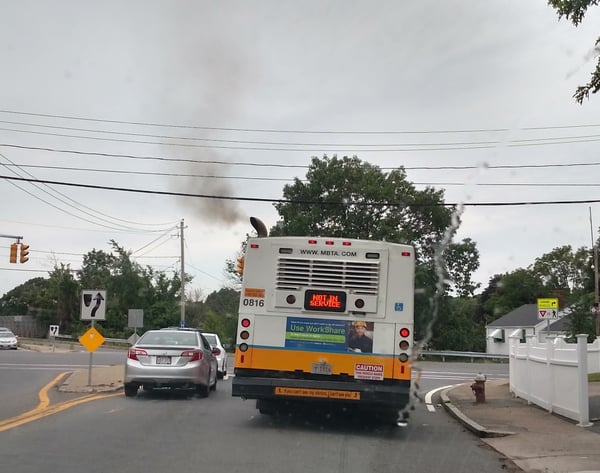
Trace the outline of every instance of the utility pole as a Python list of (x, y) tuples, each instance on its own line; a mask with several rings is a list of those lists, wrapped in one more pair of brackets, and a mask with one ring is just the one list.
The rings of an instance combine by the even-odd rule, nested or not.
[(181, 276), (181, 283), (180, 306), (180, 325), (182, 328), (185, 327), (185, 276), (184, 267), (185, 269), (184, 260), (184, 220), (182, 219), (180, 223), (180, 254), (181, 268), (180, 272)]

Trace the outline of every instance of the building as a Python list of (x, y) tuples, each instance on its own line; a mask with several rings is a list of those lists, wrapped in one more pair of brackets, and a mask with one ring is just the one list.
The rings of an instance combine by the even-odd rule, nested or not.
[(486, 353), (509, 355), (510, 337), (518, 337), (521, 342), (525, 342), (527, 336), (536, 336), (540, 342), (544, 342), (548, 336), (560, 336), (564, 335), (564, 322), (560, 319), (551, 321), (538, 318), (538, 311), (537, 304), (525, 304), (504, 315), (486, 326)]

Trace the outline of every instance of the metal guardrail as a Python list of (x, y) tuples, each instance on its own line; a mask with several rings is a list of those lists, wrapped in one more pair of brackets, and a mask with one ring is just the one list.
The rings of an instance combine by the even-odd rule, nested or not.
[[(432, 356), (441, 358), (444, 363), (447, 358), (457, 357), (455, 358), (469, 358), (473, 362), (475, 358), (495, 360), (508, 360), (510, 355), (500, 354), (492, 354), (480, 352), (460, 351), (442, 351), (424, 350), (419, 353), (420, 358)], [(118, 345), (124, 345), (129, 346), (130, 344), (127, 339), (105, 338), (105, 341), (111, 343)], [(55, 337), (56, 341), (72, 341), (76, 338), (71, 335), (59, 335)]]
[(475, 358), (489, 359), (508, 360), (510, 355), (504, 354), (491, 354), (479, 352), (459, 351), (439, 351), (423, 350), (419, 355), (419, 357), (425, 357), (429, 356), (440, 357), (445, 362), (447, 357), (455, 357), (470, 358), (472, 363)]

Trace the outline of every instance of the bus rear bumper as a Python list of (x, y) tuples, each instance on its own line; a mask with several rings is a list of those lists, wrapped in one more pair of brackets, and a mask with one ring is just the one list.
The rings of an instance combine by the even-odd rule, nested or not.
[(259, 377), (245, 377), (236, 375), (232, 381), (232, 395), (248, 399), (263, 399), (318, 402), (336, 402), (355, 403), (385, 408), (403, 409), (408, 403), (410, 394), (410, 381), (389, 380), (382, 383), (348, 382), (342, 381), (294, 379)]

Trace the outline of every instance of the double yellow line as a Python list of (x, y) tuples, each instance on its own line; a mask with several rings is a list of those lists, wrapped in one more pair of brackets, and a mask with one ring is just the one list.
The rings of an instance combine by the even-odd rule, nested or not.
[(92, 393), (67, 401), (50, 406), (48, 391), (53, 387), (65, 376), (70, 372), (63, 372), (57, 376), (40, 390), (38, 394), (39, 400), (39, 404), (33, 409), (16, 416), (8, 419), (0, 420), (0, 432), (5, 431), (62, 411), (77, 405), (99, 399), (118, 396), (122, 396), (121, 392), (116, 392), (98, 394)]

